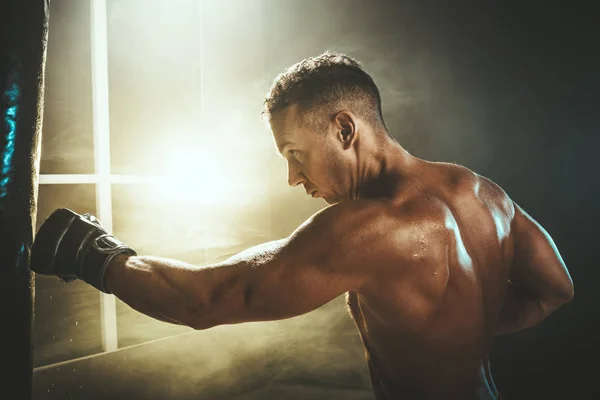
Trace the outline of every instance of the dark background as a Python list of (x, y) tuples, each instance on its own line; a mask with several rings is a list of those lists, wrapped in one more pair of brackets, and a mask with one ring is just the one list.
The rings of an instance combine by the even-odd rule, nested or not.
[[(600, 189), (595, 167), (600, 123), (600, 74), (598, 18), (591, 2), (519, 2), (311, 0), (307, 1), (244, 0), (206, 3), (200, 27), (194, 13), (198, 2), (108, 1), (113, 172), (140, 173), (157, 169), (155, 150), (167, 117), (188, 116), (187, 124), (202, 127), (210, 118), (231, 119), (233, 110), (248, 121), (245, 127), (214, 140), (215, 146), (230, 145), (235, 140), (258, 141), (247, 132), (257, 130), (263, 141), (269, 133), (258, 122), (262, 98), (276, 74), (297, 61), (328, 49), (344, 52), (360, 60), (381, 88), (386, 124), (405, 148), (418, 157), (460, 163), (497, 182), (552, 235), (575, 283), (575, 299), (535, 328), (496, 339), (491, 363), (498, 388), (507, 399), (599, 399), (596, 339), (600, 332), (597, 286), (600, 277), (595, 256), (599, 217), (596, 204)], [(261, 336), (291, 338), (252, 345), (256, 352), (233, 365), (225, 363), (215, 376), (230, 376), (229, 384), (201, 385), (207, 398), (234, 398), (205, 393), (238, 393), (230, 387), (255, 381), (254, 387), (268, 382), (239, 371), (251, 369), (291, 384), (316, 387), (310, 396), (279, 395), (271, 398), (352, 398), (350, 394), (327, 395), (325, 385), (368, 390), (368, 379), (352, 322), (345, 318), (341, 298), (299, 321), (252, 325), (252, 339)], [(52, 0), (41, 173), (92, 173), (91, 100), (88, 2), (72, 0)], [(41, 366), (99, 352), (97, 294), (83, 284), (67, 288), (39, 279), (36, 318), (36, 366)], [(79, 374), (42, 370), (36, 373), (36, 398), (85, 398), (73, 382), (96, 382), (94, 392), (117, 398), (157, 398), (151, 381), (182, 378), (179, 390), (171, 388), (167, 398), (195, 398), (191, 375), (202, 376), (203, 360), (181, 364), (195, 370), (177, 374), (175, 361), (165, 371), (146, 372), (157, 359), (143, 358), (143, 368), (109, 355), (113, 361), (78, 364)], [(251, 232), (219, 254), (265, 239), (282, 237), (322, 205), (285, 189), (285, 168), (261, 148), (250, 147), (274, 164), (267, 165), (273, 191), (250, 209), (260, 221), (272, 221), (261, 233)], [(120, 237), (143, 246), (142, 234), (168, 229), (170, 222), (153, 222), (152, 229), (128, 228), (118, 218), (132, 219), (134, 209), (163, 214), (168, 204), (138, 206), (139, 199), (124, 188), (113, 189), (116, 227)], [(77, 211), (94, 211), (93, 184), (68, 188), (45, 186), (40, 191), (40, 220), (57, 206), (70, 202)], [(181, 332), (165, 325), (149, 325), (120, 303), (120, 344), (135, 344)], [(192, 263), (210, 260), (208, 255), (171, 251)], [(217, 334), (192, 332), (205, 349)], [(343, 371), (344, 356), (358, 367)], [(233, 340), (248, 336), (246, 331), (231, 331)], [(139, 50), (147, 35), (155, 47)], [(101, 381), (118, 377), (112, 391)], [(136, 8), (160, 10), (153, 14), (135, 13)], [(184, 354), (172, 346), (166, 346), (166, 354)], [(75, 321), (86, 321), (86, 331), (75, 327)], [(199, 36), (204, 59), (194, 44)], [(156, 346), (146, 354), (162, 354)], [(148, 34), (141, 28), (154, 25)], [(129, 156), (133, 148), (138, 159)]]
[(485, 121), (485, 129), (479, 132), (489, 144), (489, 154), (477, 159), (478, 148), (461, 139), (456, 150), (436, 148), (436, 137), (444, 132), (444, 125), (425, 132), (427, 143), (422, 152), (428, 157), (456, 160), (495, 180), (522, 206), (547, 229), (554, 239), (571, 273), (575, 286), (575, 300), (539, 326), (517, 334), (499, 338), (494, 348), (492, 363), (498, 387), (509, 398), (595, 398), (599, 392), (594, 380), (600, 370), (597, 365), (599, 322), (598, 313), (594, 312), (599, 298), (596, 287), (600, 277), (595, 254), (599, 216), (597, 201), (600, 189), (595, 156), (600, 128), (598, 92), (600, 85), (598, 26), (591, 9), (577, 2), (524, 3), (519, 5), (502, 2), (496, 6), (474, 7), (447, 6), (429, 19), (430, 39), (447, 50), (456, 79), (455, 84), (478, 104), (472, 111)]

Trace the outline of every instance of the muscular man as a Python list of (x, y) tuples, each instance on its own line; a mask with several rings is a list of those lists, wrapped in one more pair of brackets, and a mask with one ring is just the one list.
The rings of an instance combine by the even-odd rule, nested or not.
[(264, 115), (269, 123), (279, 152), (288, 162), (290, 186), (303, 186), (306, 194), (323, 199), (330, 205), (307, 220), (289, 237), (252, 248), (214, 265), (197, 266), (162, 258), (141, 256), (106, 232), (92, 216), (81, 216), (59, 208), (42, 226), (33, 245), (32, 270), (56, 275), (65, 280), (80, 278), (106, 292), (112, 293), (136, 310), (158, 319), (203, 330), (223, 324), (284, 319), (309, 312), (344, 293), (364, 344), (376, 399), (495, 399), (499, 397), (489, 370), (489, 354), (494, 336), (531, 327), (573, 298), (573, 282), (549, 234), (492, 181), (459, 165), (426, 161), (412, 156), (390, 135), (382, 118), (379, 92), (374, 82), (355, 60), (341, 54), (325, 53), (296, 64), (277, 77), (265, 101)]

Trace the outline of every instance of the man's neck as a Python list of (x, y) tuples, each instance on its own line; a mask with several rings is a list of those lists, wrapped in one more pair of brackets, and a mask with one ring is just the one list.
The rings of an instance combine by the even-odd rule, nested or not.
[(378, 144), (377, 149), (368, 160), (365, 161), (360, 179), (356, 198), (362, 199), (369, 198), (392, 198), (400, 191), (407, 181), (407, 177), (417, 160), (396, 142), (391, 139), (387, 139)]

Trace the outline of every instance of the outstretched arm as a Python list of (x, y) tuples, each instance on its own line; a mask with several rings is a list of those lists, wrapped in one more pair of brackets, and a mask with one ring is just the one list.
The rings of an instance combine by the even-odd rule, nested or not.
[(503, 308), (501, 312), (497, 328), (497, 334), (501, 334), (513, 332), (528, 328), (537, 324), (558, 308), (572, 300), (574, 292), (572, 279), (550, 235), (532, 218), (515, 203), (515, 215), (511, 227), (514, 237), (515, 248), (513, 262), (510, 273), (510, 278)]
[(349, 290), (359, 291), (370, 278), (368, 256), (376, 254), (380, 261), (395, 254), (389, 239), (381, 240), (383, 235), (389, 238), (393, 222), (385, 214), (378, 202), (354, 201), (330, 207), (312, 217), (293, 233), (290, 237), (251, 248), (217, 264), (202, 266), (195, 266), (172, 260), (154, 257), (118, 256), (108, 267), (105, 278), (106, 287), (119, 298), (136, 310), (161, 320), (187, 325), (197, 329), (204, 329), (223, 324), (281, 319), (296, 316), (313, 310)]

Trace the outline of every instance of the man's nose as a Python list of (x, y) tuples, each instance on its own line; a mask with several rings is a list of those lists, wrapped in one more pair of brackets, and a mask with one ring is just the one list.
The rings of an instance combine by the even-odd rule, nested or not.
[(303, 182), (304, 180), (304, 175), (294, 166), (290, 163), (288, 163), (288, 182), (289, 186), (293, 187), (297, 186)]

